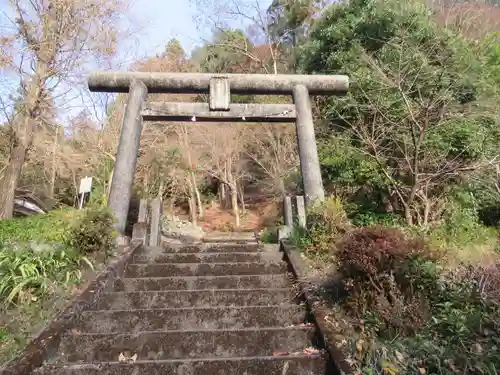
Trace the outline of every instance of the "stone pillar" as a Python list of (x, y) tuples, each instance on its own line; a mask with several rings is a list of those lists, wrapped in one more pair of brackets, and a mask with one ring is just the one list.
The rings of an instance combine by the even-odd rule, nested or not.
[(116, 229), (121, 233), (125, 232), (126, 223), (131, 199), (134, 176), (140, 144), (140, 140), (142, 129), (142, 121), (141, 112), (143, 104), (147, 97), (147, 88), (141, 81), (133, 80), (130, 86), (126, 108), (120, 136), (109, 197), (108, 205), (116, 216)]
[(146, 199), (141, 199), (140, 202), (138, 217), (138, 223), (148, 223), (148, 200)]
[(306, 226), (306, 212), (305, 208), (304, 197), (302, 196), (296, 196), (296, 203), (297, 211), (298, 225), (303, 228), (307, 227)]
[(312, 112), (308, 89), (305, 85), (296, 85), (293, 89), (293, 98), (297, 113), (296, 124), (297, 138), (299, 153), (302, 179), (306, 205), (309, 205), (315, 201), (323, 201), (325, 197), (321, 174), (313, 121)]
[(150, 206), (150, 210), (151, 214), (150, 221), (149, 246), (158, 247), (161, 243), (161, 228), (162, 224), (161, 222), (163, 210), (163, 203), (160, 198), (156, 198), (151, 201)]
[(284, 205), (283, 209), (284, 213), (284, 225), (288, 227), (293, 227), (293, 214), (291, 197), (289, 196), (285, 196), (284, 199), (283, 203)]

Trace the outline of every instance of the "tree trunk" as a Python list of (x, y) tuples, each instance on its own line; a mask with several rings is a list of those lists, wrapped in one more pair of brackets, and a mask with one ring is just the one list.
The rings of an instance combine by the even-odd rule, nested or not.
[(196, 209), (196, 205), (194, 197), (190, 196), (188, 200), (189, 204), (190, 217), (190, 221), (191, 221), (193, 225), (197, 225), (197, 218)]
[[(187, 127), (184, 123), (182, 126), (182, 136), (188, 163), (190, 169), (189, 173), (190, 183), (190, 196), (193, 202), (194, 213), (191, 214), (195, 216), (197, 215), (196, 205), (197, 206), (199, 215), (201, 217), (203, 217), (203, 207), (201, 203), (201, 197), (197, 185), (196, 176), (193, 170), (194, 167), (190, 150), (190, 146), (188, 138), (188, 132)], [(196, 216), (195, 218), (192, 224), (196, 224)]]
[(285, 195), (286, 195), (285, 181), (284, 180), (282, 177), (279, 177), (278, 180), (278, 187), (280, 195), (284, 196)]
[(236, 228), (240, 228), (240, 219), (238, 203), (238, 195), (237, 186), (232, 184), (231, 189), (231, 202), (233, 214), (235, 217), (235, 226)]
[(113, 168), (110, 173), (108, 180), (107, 193), (107, 201), (109, 201), (109, 198), (111, 190), (111, 185), (114, 173), (114, 168)]
[(189, 203), (190, 219), (194, 226), (195, 225), (197, 224), (197, 215), (196, 202), (196, 198), (193, 185), (191, 181), (188, 178), (187, 184), (188, 182), (189, 192)]
[(57, 172), (56, 163), (57, 148), (58, 144), (59, 130), (59, 126), (56, 127), (56, 132), (54, 137), (54, 141), (52, 157), (52, 166), (51, 179), (50, 190), (49, 194), (52, 199), (54, 199), (55, 189), (55, 184)]
[(229, 160), (227, 160), (225, 164), (226, 164), (224, 172), (224, 181), (227, 185), (226, 190), (224, 209), (231, 209), (233, 208), (232, 199), (232, 190), (233, 192), (232, 183), (232, 176), (231, 165)]
[(226, 209), (226, 201), (227, 203), (226, 194), (226, 185), (223, 183), (219, 181), (219, 187), (218, 192), (219, 190), (219, 196), (220, 208), (222, 209)]
[[(190, 172), (191, 181), (192, 181), (194, 197), (196, 200), (196, 202), (198, 210), (198, 214), (200, 218), (202, 218), (204, 214), (203, 206), (202, 203), (201, 199), (201, 195), (197, 186), (197, 182), (195, 173), (194, 172)], [(190, 156), (189, 159), (190, 161)]]
[(40, 110), (40, 104), (45, 86), (45, 82), (47, 78), (48, 67), (46, 63), (42, 61), (37, 61), (35, 73), (27, 88), (24, 107), (20, 113), (14, 127), (15, 139), (10, 151), (9, 163), (4, 174), (3, 179), (0, 184), (0, 220), (12, 218), (13, 213), (15, 193), (26, 157), (27, 152), (32, 142), (36, 124), (35, 122)]
[(240, 186), (238, 190), (239, 196), (239, 200), (241, 204), (242, 212), (244, 215), (246, 212), (246, 207), (245, 202), (243, 189), (240, 183)]
[(423, 225), (427, 227), (429, 223), (429, 219), (431, 210), (431, 205), (429, 199), (426, 197), (424, 200), (424, 210), (423, 221)]
[(233, 207), (231, 193), (231, 189), (232, 188), (228, 187), (229, 192), (230, 193), (226, 194), (226, 198), (225, 207), (228, 209), (232, 209)]
[(14, 205), (15, 193), (19, 179), (21, 175), (21, 171), (26, 157), (27, 147), (20, 143), (16, 143), (11, 150), (9, 163), (5, 171), (0, 187), (0, 220), (8, 219), (12, 218)]
[(232, 173), (232, 171), (228, 169), (226, 172), (227, 177), (227, 181), (229, 184), (230, 192), (231, 206), (235, 220), (235, 227), (238, 228), (240, 227), (240, 217), (239, 213), (238, 196), (238, 187), (236, 181), (235, 182)]
[(162, 201), (163, 199), (164, 189), (164, 185), (163, 181), (164, 180), (160, 181), (160, 185), (158, 191), (157, 197), (161, 199)]
[(173, 212), (175, 204), (176, 199), (175, 195), (171, 197), (169, 203), (169, 207), (168, 212), (171, 213)]
[(410, 206), (405, 202), (402, 202), (402, 203), (404, 207), (404, 212), (405, 218), (407, 225), (412, 226), (413, 224), (413, 217), (412, 215)]
[[(195, 191), (196, 198), (198, 209), (198, 213), (200, 218), (202, 218), (204, 215), (204, 210), (201, 198), (201, 195), (196, 183), (195, 183), (194, 189)], [(195, 182), (197, 181), (196, 180), (193, 172), (193, 178)]]

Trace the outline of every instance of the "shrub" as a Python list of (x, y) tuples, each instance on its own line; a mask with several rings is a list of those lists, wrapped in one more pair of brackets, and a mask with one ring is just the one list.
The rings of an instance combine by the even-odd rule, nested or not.
[(267, 228), (261, 232), (260, 235), (260, 239), (263, 243), (272, 244), (278, 243), (278, 228)]
[(289, 236), (289, 241), (297, 248), (301, 250), (308, 252), (313, 248), (313, 242), (311, 238), (307, 229), (297, 225), (292, 228), (293, 229)]
[(68, 241), (70, 246), (81, 254), (88, 254), (102, 252), (107, 254), (113, 249), (114, 245), (115, 231), (114, 227), (115, 219), (109, 210), (102, 208), (90, 208), (86, 210), (84, 217), (70, 230)]
[(401, 216), (395, 213), (390, 212), (386, 213), (374, 212), (366, 211), (364, 212), (357, 212), (353, 215), (352, 220), (354, 225), (360, 227), (375, 226), (380, 225), (390, 227), (401, 227), (403, 224), (403, 220)]
[(8, 304), (15, 303), (21, 303), (27, 301), (34, 300), (38, 297), (48, 293), (52, 290), (55, 283), (61, 283), (66, 284), (80, 277), (77, 269), (80, 257), (73, 252), (60, 247), (42, 251), (29, 248), (2, 248), (0, 252), (0, 299)]
[(340, 240), (352, 227), (351, 223), (348, 218), (340, 199), (336, 197), (329, 197), (325, 201), (311, 207), (308, 211), (307, 216), (307, 224), (308, 222), (307, 234), (310, 239), (312, 250), (316, 252), (324, 253), (332, 251), (336, 242)]
[(426, 245), (421, 241), (407, 239), (402, 231), (395, 228), (386, 228), (378, 226), (376, 227), (362, 228), (349, 233), (339, 245), (337, 256), (340, 263), (340, 270), (345, 277), (358, 281), (372, 280), (376, 283), (382, 275), (389, 273), (395, 273), (396, 278), (403, 272), (407, 271), (409, 261), (419, 255), (427, 251)]
[(407, 238), (400, 230), (393, 228), (371, 227), (356, 230), (350, 233), (339, 243), (336, 254), (339, 265), (339, 271), (344, 280), (344, 284), (349, 296), (346, 305), (347, 309), (359, 316), (363, 316), (370, 311), (377, 316), (386, 328), (394, 328), (406, 330), (414, 330), (424, 323), (429, 312), (426, 294), (421, 291), (422, 275), (424, 271), (425, 260), (430, 258), (430, 252), (426, 244), (422, 241)]
[(0, 221), (0, 244), (24, 243), (34, 241), (40, 243), (60, 243), (64, 242), (65, 235), (71, 225), (77, 218), (78, 211), (67, 209), (58, 209), (43, 215), (35, 215), (26, 217)]

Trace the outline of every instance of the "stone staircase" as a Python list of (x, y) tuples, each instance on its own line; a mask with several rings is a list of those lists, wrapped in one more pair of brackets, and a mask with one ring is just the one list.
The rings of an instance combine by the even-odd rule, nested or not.
[(170, 374), (179, 375), (317, 375), (326, 373), (326, 361), (321, 351), (313, 348), (316, 336), (315, 327), (306, 321), (306, 307), (297, 303), (293, 287), (277, 247), (268, 248), (252, 241), (241, 244), (219, 243), (207, 243), (195, 246), (167, 245), (142, 249), (134, 254), (114, 292), (101, 295), (94, 307), (83, 312), (71, 332), (64, 336), (54, 357), (33, 373), (40, 375), (91, 375), (95, 374), (144, 375)]

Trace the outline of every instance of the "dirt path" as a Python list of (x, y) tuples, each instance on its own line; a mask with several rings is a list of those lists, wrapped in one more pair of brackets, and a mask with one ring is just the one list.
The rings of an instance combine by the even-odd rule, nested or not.
[[(241, 215), (241, 226), (238, 231), (259, 231), (267, 227), (275, 226), (276, 219), (279, 215), (279, 206), (277, 202), (269, 199), (265, 200), (258, 200), (254, 201), (247, 206), (245, 213)], [(234, 224), (235, 220), (231, 210), (219, 208), (218, 203), (213, 204), (205, 207), (204, 217), (199, 219), (198, 225), (208, 232), (215, 231), (235, 231)], [(181, 210), (176, 210), (174, 214), (183, 219), (188, 219), (188, 213)]]

